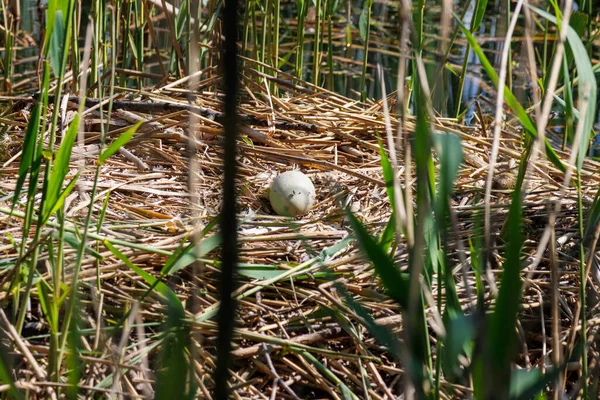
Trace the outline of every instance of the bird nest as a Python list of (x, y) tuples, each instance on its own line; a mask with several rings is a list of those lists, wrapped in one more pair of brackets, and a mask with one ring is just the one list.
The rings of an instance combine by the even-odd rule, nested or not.
[[(379, 139), (387, 137), (383, 103), (364, 104), (304, 83), (287, 80), (267, 79), (264, 87), (245, 79), (239, 109), (241, 119), (237, 169), (239, 228), (239, 307), (231, 384), (238, 398), (267, 398), (263, 393), (275, 390), (292, 397), (340, 397), (340, 381), (359, 397), (390, 398), (404, 385), (402, 365), (361, 326), (337, 289), (341, 284), (371, 315), (376, 323), (400, 332), (402, 323), (399, 306), (386, 296), (370, 265), (349, 238), (351, 231), (343, 209), (349, 208), (377, 236), (392, 215), (382, 174)], [(91, 204), (95, 224), (103, 211), (103, 225), (89, 237), (88, 246), (101, 256), (86, 255), (80, 275), (81, 324), (85, 345), (80, 387), (90, 393), (114, 390), (130, 396), (152, 397), (157, 363), (165, 305), (155, 296), (146, 296), (148, 282), (103, 246), (104, 239), (113, 244), (135, 265), (156, 278), (172, 253), (190, 241), (197, 243), (198, 262), (180, 262), (165, 279), (183, 303), (191, 326), (199, 396), (211, 392), (217, 330), (212, 320), (218, 306), (219, 242), (212, 225), (222, 205), (222, 94), (204, 87), (200, 92), (187, 90), (188, 78), (161, 87), (117, 93), (109, 120), (97, 101), (88, 99), (84, 113), (82, 138), (73, 149), (69, 179), (82, 172), (63, 209), (67, 228), (81, 230)], [(569, 249), (577, 244), (577, 196), (572, 186), (562, 187), (563, 174), (542, 158), (538, 159), (528, 180), (524, 213), (527, 238), (522, 253), (533, 260), (540, 237), (547, 225), (549, 207), (559, 200), (563, 203), (554, 228), (562, 256), (561, 304), (566, 314), (572, 314), (578, 298), (578, 273)], [(457, 217), (451, 258), (459, 266), (458, 248), (479, 233), (474, 228), (474, 214), (482, 213), (494, 121), (484, 119), (469, 127), (441, 118), (431, 122), (434, 132), (459, 135), (465, 158), (457, 177), (451, 205)], [(12, 296), (6, 289), (12, 280), (23, 221), (18, 214), (7, 215), (16, 184), (19, 158), (31, 102), (16, 102), (1, 121), (7, 128), (1, 162), (0, 267), (1, 303), (8, 315)], [(544, 299), (550, 289), (546, 254), (536, 270), (524, 269), (523, 325), (527, 326), (521, 362), (525, 366), (545, 362)], [(46, 365), (49, 348), (48, 325), (36, 299), (39, 295), (34, 287), (32, 308), (22, 338), (12, 338), (17, 349), (16, 385), (38, 392), (54, 384), (49, 377), (31, 375), (32, 363)], [(492, 191), (492, 234), (498, 239), (510, 204), (514, 173), (523, 152), (520, 128), (507, 123), (503, 125), (498, 168)], [(306, 216), (292, 219), (274, 215), (268, 200), (268, 187), (278, 173), (298, 168), (311, 178), (316, 188), (316, 204)], [(144, 121), (132, 141), (100, 167), (96, 198), (90, 197), (103, 126), (108, 143), (138, 121)], [(584, 205), (589, 205), (598, 187), (597, 162), (586, 161), (582, 172)], [(456, 279), (459, 295), (465, 310), (475, 303), (465, 288), (475, 285), (472, 271), (468, 267), (464, 278)], [(42, 280), (52, 281), (51, 256), (45, 246), (36, 270)], [(71, 97), (62, 111), (65, 127), (77, 110), (80, 99)], [(402, 237), (394, 255), (399, 267), (406, 268), (408, 254)], [(66, 283), (70, 281), (76, 250), (65, 247)], [(468, 388), (444, 383), (444, 396), (468, 396)], [(115, 325), (134, 304), (139, 304), (130, 318), (136, 329)], [(401, 187), (413, 187), (414, 181), (405, 182), (404, 151), (399, 151)], [(47, 244), (57, 221), (52, 219), (44, 231)], [(568, 318), (560, 324), (564, 335), (574, 326)], [(415, 130), (410, 118), (404, 124), (405, 133)], [(435, 278), (431, 288), (432, 300), (438, 296)], [(276, 85), (284, 97), (269, 96)], [(502, 265), (501, 251), (492, 256)], [(407, 148), (404, 136), (397, 149)], [(435, 306), (426, 311), (433, 318)], [(564, 162), (569, 156), (558, 152)]]

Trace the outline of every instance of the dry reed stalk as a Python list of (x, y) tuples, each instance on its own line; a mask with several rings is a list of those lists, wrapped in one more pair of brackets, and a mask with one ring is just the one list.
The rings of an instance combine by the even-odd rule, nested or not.
[[(279, 379), (299, 397), (310, 391), (333, 397), (337, 392), (336, 384), (302, 357), (304, 350), (321, 360), (331, 360), (331, 371), (339, 377), (355, 374), (347, 383), (356, 392), (377, 398), (396, 391), (404, 372), (358, 323), (355, 315), (332, 312), (344, 304), (326, 277), (331, 273), (379, 322), (399, 332), (402, 328), (398, 306), (387, 300), (368, 265), (352, 243), (323, 260), (316, 258), (321, 251), (344, 239), (349, 231), (340, 204), (350, 205), (374, 234), (380, 233), (391, 214), (382, 180), (377, 140), (386, 127), (383, 105), (366, 105), (294, 80), (292, 84), (278, 86), (288, 94), (269, 105), (264, 87), (252, 85), (253, 96), (244, 96), (239, 108), (252, 122), (240, 141), (239, 169), (240, 241), (241, 278), (239, 322), (236, 373), (231, 381), (240, 399), (272, 389), (272, 379)], [(135, 161), (121, 154), (109, 159), (103, 167), (96, 198), (82, 195), (91, 185), (91, 174), (85, 169), (65, 210), (70, 225), (81, 228), (82, 216), (90, 205), (100, 210), (106, 195), (110, 197), (101, 236), (91, 235), (87, 245), (93, 249), (98, 238), (121, 240), (119, 247), (141, 269), (157, 277), (167, 258), (193, 229), (192, 216), (199, 218), (203, 227), (217, 214), (221, 203), (220, 194), (222, 152), (219, 146), (220, 122), (210, 118), (196, 118), (192, 125), (200, 129), (192, 142), (197, 148), (196, 195), (194, 210), (188, 203), (187, 131), (190, 112), (201, 109), (207, 116), (220, 114), (220, 96), (217, 92), (194, 97), (195, 105), (187, 103), (189, 80), (185, 79), (168, 87), (129, 92), (120, 89), (118, 96), (129, 95), (138, 106), (124, 114), (114, 112), (108, 135), (109, 141), (140, 118), (147, 122), (126, 150), (149, 167), (141, 170)], [(576, 240), (576, 192), (562, 183), (560, 173), (543, 159), (530, 172), (530, 188), (523, 203), (527, 240), (522, 251), (525, 258), (534, 255), (548, 217), (547, 205), (561, 197), (562, 206), (556, 217), (557, 252), (561, 252), (561, 280), (558, 284), (558, 306), (567, 314), (574, 314), (578, 283), (576, 263), (568, 257)], [(471, 309), (474, 275), (462, 243), (484, 233), (473, 229), (473, 214), (482, 212), (490, 139), (477, 127), (464, 127), (451, 120), (433, 120), (433, 130), (455, 133), (462, 138), (466, 161), (458, 175), (452, 207), (456, 212), (449, 259), (464, 272), (456, 287), (464, 310)], [(101, 354), (83, 356), (85, 382), (80, 389), (107, 393), (98, 383), (110, 376), (114, 361), (102, 347), (112, 328), (108, 320), (119, 320), (124, 304), (138, 301), (149, 285), (100, 246), (101, 306), (106, 319), (101, 327), (89, 293), (82, 293), (83, 334)], [(150, 373), (165, 307), (152, 295), (139, 304), (136, 327), (127, 337), (118, 366), (129, 371), (121, 374), (120, 391), (147, 397), (154, 382)], [(300, 221), (274, 216), (264, 193), (277, 173), (293, 168), (301, 168), (314, 180), (319, 201), (313, 211)], [(527, 277), (532, 283), (524, 292), (522, 323), (531, 364), (540, 363), (542, 343), (548, 340), (539, 325), (550, 320), (538, 296), (548, 296), (552, 288), (550, 261), (541, 256), (539, 267)], [(187, 314), (190, 321), (219, 305), (215, 295), (219, 276), (215, 252), (202, 255), (205, 268), (202, 281), (187, 268), (176, 272), (167, 282), (184, 302), (189, 302), (200, 284), (206, 291), (194, 299), (196, 310)], [(202, 393), (210, 393), (213, 382), (205, 377), (214, 367), (213, 347), (217, 328), (210, 322), (193, 322), (196, 374)], [(0, 160), (0, 191), (5, 194), (13, 191), (25, 118), (15, 109), (8, 131), (11, 142), (6, 159)], [(0, 196), (0, 256), (11, 263), (18, 256), (8, 239), (8, 233), (19, 243), (20, 213), (8, 218), (9, 198)], [(78, 170), (77, 157), (86, 157), (86, 164), (92, 166), (96, 157), (90, 147), (99, 144), (98, 116), (91, 111), (84, 116), (83, 147), (73, 161), (72, 172)], [(510, 172), (511, 159), (517, 161), (522, 152), (519, 131), (507, 124), (497, 145), (501, 163)], [(490, 189), (490, 233), (497, 238), (509, 207), (509, 189)], [(42, 318), (41, 330), (28, 333), (29, 342), (22, 342), (37, 363), (47, 359), (46, 332)], [(597, 162), (585, 160), (583, 171), (585, 201), (589, 203), (600, 181)], [(92, 283), (96, 278), (95, 259), (90, 254), (85, 259), (79, 280)], [(21, 370), (16, 377), (18, 387), (59, 387), (30, 377)], [(561, 319), (554, 328), (562, 337), (577, 328), (573, 322)], [(406, 266), (406, 237), (402, 239), (394, 258), (402, 268)], [(502, 258), (496, 247), (491, 253), (493, 275), (498, 275)], [(441, 382), (446, 393), (470, 393), (468, 388)], [(263, 343), (271, 343), (270, 358), (273, 368), (259, 355)], [(403, 140), (415, 126), (410, 117), (403, 118)], [(398, 173), (404, 177), (413, 165), (399, 162)], [(403, 161), (409, 146), (396, 146), (398, 159)], [(11, 270), (0, 269), (0, 282), (7, 282)], [(409, 173), (404, 190), (415, 189)], [(433, 300), (438, 296), (435, 280), (430, 292)], [(67, 267), (72, 260), (73, 252), (64, 253)], [(249, 368), (243, 357), (256, 357)], [(435, 322), (433, 309), (427, 310), (428, 319)], [(49, 272), (41, 269), (40, 276), (47, 278)], [(399, 122), (390, 114), (392, 127)], [(144, 374), (139, 380), (128, 373)], [(156, 103), (169, 102), (162, 110)], [(78, 106), (69, 102), (68, 111)], [(363, 386), (361, 376), (371, 385)], [(288, 390), (281, 384), (279, 394)], [(557, 152), (566, 161), (566, 153)]]

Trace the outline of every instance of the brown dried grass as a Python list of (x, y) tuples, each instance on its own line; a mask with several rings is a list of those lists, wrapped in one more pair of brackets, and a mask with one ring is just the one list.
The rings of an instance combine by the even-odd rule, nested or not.
[[(379, 323), (398, 331), (403, 328), (399, 308), (385, 296), (370, 265), (361, 256), (353, 243), (326, 260), (311, 262), (319, 253), (347, 236), (350, 230), (343, 216), (343, 206), (349, 206), (376, 235), (391, 216), (381, 172), (377, 137), (384, 134), (385, 127), (381, 103), (364, 104), (297, 81), (281, 72), (277, 80), (248, 67), (240, 108), (247, 123), (239, 143), (239, 161), (240, 261), (248, 271), (251, 265), (266, 265), (290, 275), (275, 282), (246, 274), (241, 275), (240, 302), (232, 384), (236, 398), (242, 398), (293, 397), (341, 398), (339, 384), (307, 361), (302, 352), (309, 352), (359, 396), (379, 399), (399, 393), (404, 384), (402, 367), (369, 334), (336, 291), (324, 270), (345, 286)], [(221, 201), (220, 93), (208, 86), (200, 93), (190, 93), (185, 81), (140, 91), (121, 90), (118, 95), (141, 106), (116, 109), (110, 120), (108, 141), (141, 118), (146, 122), (123, 152), (109, 160), (102, 168), (97, 198), (91, 203), (99, 211), (106, 195), (111, 193), (101, 236), (142, 245), (146, 248), (119, 247), (136, 265), (157, 276), (167, 257), (197, 226), (204, 226), (219, 213)], [(123, 329), (126, 347), (119, 345), (119, 332), (102, 331), (139, 300), (148, 285), (99, 244), (103, 260), (99, 263), (100, 293), (94, 290), (97, 272), (94, 257), (86, 258), (81, 275), (83, 336), (88, 352), (80, 356), (85, 365), (79, 388), (92, 397), (111, 390), (111, 384), (101, 384), (121, 367), (116, 393), (133, 398), (151, 397), (157, 350), (155, 346), (165, 308), (154, 298), (146, 298), (133, 316), (137, 330)], [(198, 397), (210, 398), (216, 325), (203, 317), (217, 305), (218, 251), (205, 256), (202, 268), (187, 267), (168, 280), (186, 307), (193, 329), (195, 373), (200, 385)], [(436, 130), (461, 136), (466, 159), (459, 173), (452, 205), (457, 215), (459, 238), (464, 243), (478, 233), (473, 229), (474, 213), (482, 212), (488, 153), (491, 147), (489, 118), (468, 127), (440, 118), (432, 124)], [(523, 278), (527, 284), (523, 301), (521, 366), (542, 365), (549, 349), (549, 261), (545, 255), (539, 268)], [(570, 318), (578, 300), (578, 273), (576, 257), (576, 192), (567, 187), (562, 210), (555, 227), (561, 268), (561, 337), (567, 337), (574, 323)], [(278, 173), (297, 167), (311, 177), (317, 189), (317, 204), (309, 214), (297, 221), (275, 216), (265, 195), (271, 181)], [(547, 211), (558, 193), (563, 175), (544, 160), (537, 164), (524, 205), (526, 240), (522, 257), (531, 257), (547, 221)], [(71, 179), (85, 160), (84, 172), (64, 209), (71, 224), (80, 225), (86, 214), (98, 147), (100, 115), (94, 110), (85, 116), (84, 131), (85, 143), (73, 149)], [(519, 128), (508, 123), (504, 127), (498, 176), (493, 193), (493, 229), (497, 250), (503, 247), (499, 234), (509, 208), (512, 170), (522, 154)], [(14, 191), (20, 150), (28, 115), (19, 104), (3, 117), (10, 140), (1, 160), (0, 187), (4, 208), (11, 207), (7, 195)], [(62, 386), (31, 374), (31, 360), (11, 344), (17, 365), (14, 378), (33, 397), (45, 396), (45, 388)], [(48, 347), (45, 320), (34, 303), (29, 322), (38, 325), (27, 332), (24, 343), (42, 367), (47, 363)], [(18, 255), (11, 241), (20, 242), (21, 219), (0, 213), (0, 258), (13, 261)], [(590, 204), (600, 182), (597, 162), (586, 160), (583, 173), (585, 206)], [(443, 398), (468, 396), (470, 388), (443, 383)], [(196, 176), (189, 176), (189, 137), (195, 133), (195, 157), (200, 167)], [(259, 78), (275, 81), (288, 96), (271, 99)], [(10, 270), (2, 267), (0, 302), (7, 307), (11, 297), (6, 291)], [(475, 301), (467, 296), (463, 279), (457, 279), (457, 285), (465, 310)], [(407, 265), (405, 246), (401, 240), (395, 257), (401, 267)], [(199, 204), (191, 207), (188, 181), (194, 180)], [(47, 261), (38, 270), (43, 279), (51, 279)], [(66, 263), (73, 262), (74, 250), (67, 247)], [(190, 109), (198, 115), (195, 125), (190, 127)], [(468, 284), (474, 289), (473, 272), (467, 271)], [(594, 332), (599, 318), (587, 321)], [(502, 251), (493, 253), (500, 267)], [(434, 278), (432, 296), (439, 296)], [(194, 108), (187, 103), (188, 96), (194, 97)], [(72, 102), (67, 108), (73, 112), (78, 106)], [(456, 252), (449, 257), (460, 265)], [(171, 104), (160, 111), (156, 104)], [(587, 285), (595, 291), (597, 281)], [(568, 154), (558, 152), (564, 162)], [(87, 244), (94, 249), (95, 239)]]

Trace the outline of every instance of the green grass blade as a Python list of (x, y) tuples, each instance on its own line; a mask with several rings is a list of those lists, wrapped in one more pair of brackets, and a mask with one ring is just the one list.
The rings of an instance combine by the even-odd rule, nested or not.
[(379, 242), (382, 246), (383, 250), (387, 253), (389, 250), (396, 234), (396, 221), (395, 217), (396, 209), (394, 186), (394, 177), (393, 168), (382, 142), (378, 137), (379, 151), (380, 157), (384, 180), (386, 187), (386, 191), (392, 211), (390, 218), (387, 223), (385, 228), (381, 235)]
[(56, 12), (53, 30), (51, 34), (51, 40), (49, 44), (50, 61), (55, 75), (59, 75), (63, 59), (66, 35), (63, 17), (63, 10), (57, 10)]
[(135, 134), (137, 130), (142, 124), (145, 121), (140, 121), (129, 128), (124, 132), (116, 139), (103, 151), (98, 160), (98, 164), (103, 164), (109, 158), (116, 153), (119, 149), (127, 144), (132, 138)]
[(27, 175), (30, 171), (29, 195), (27, 196), (32, 199), (37, 189), (37, 181), (42, 161), (43, 138), (38, 136), (42, 111), (47, 106), (49, 85), (49, 77), (50, 73), (47, 61), (44, 65), (44, 70), (41, 95), (33, 109), (26, 129), (19, 168), (17, 182), (15, 187), (11, 209), (14, 209)]
[(515, 369), (512, 374), (510, 392), (510, 400), (523, 400), (544, 398), (546, 397), (536, 397), (543, 393), (544, 389), (557, 379), (559, 375), (564, 373), (566, 362), (562, 365), (545, 374), (541, 374), (537, 367), (531, 370), (521, 369)]
[(45, 223), (51, 215), (51, 210), (56, 209), (55, 206), (59, 199), (64, 180), (69, 170), (69, 164), (72, 150), (78, 131), (80, 117), (77, 113), (69, 127), (57, 154), (56, 158), (49, 177), (47, 191), (42, 213), (42, 221)]
[(439, 194), (436, 199), (437, 215), (442, 218), (438, 222), (443, 224), (447, 213), (450, 197), (453, 192), (454, 183), (460, 166), (463, 160), (462, 146), (459, 137), (453, 134), (438, 134), (433, 136), (434, 145), (439, 158)]
[[(61, 12), (61, 17), (66, 15), (68, 8), (69, 2), (62, 0), (49, 0), (47, 5), (46, 16), (46, 29), (44, 47), (46, 54), (47, 54), (50, 48), (50, 43), (53, 38), (53, 34), (56, 23), (56, 18), (57, 12)], [(64, 25), (63, 28), (64, 31)]]
[(110, 251), (120, 260), (130, 268), (143, 279), (148, 284), (155, 287), (157, 293), (159, 293), (166, 301), (172, 309), (176, 316), (182, 319), (185, 315), (185, 311), (181, 302), (172, 289), (162, 282), (158, 280), (147, 272), (136, 266), (122, 253), (117, 249), (107, 240), (103, 242), (109, 251)]
[[(580, 37), (573, 27), (567, 26), (567, 41), (572, 52), (577, 69), (579, 80), (578, 84), (580, 96), (587, 96), (588, 107), (584, 121), (583, 132), (592, 132), (592, 128), (596, 117), (597, 97), (597, 83), (589, 56), (587, 50), (582, 42)], [(580, 171), (587, 153), (589, 139), (588, 135), (582, 135), (577, 158), (577, 167)], [(556, 18), (550, 14), (536, 7), (530, 6), (531, 9), (548, 20), (556, 24), (557, 22)]]
[(395, 265), (390, 257), (371, 236), (365, 228), (351, 212), (347, 211), (346, 213), (359, 244), (362, 251), (369, 261), (373, 263), (376, 273), (380, 278), (387, 293), (403, 307), (408, 307), (409, 283), (407, 274), (401, 273)]
[[(504, 88), (504, 95), (506, 103), (517, 117), (528, 134), (533, 138), (537, 137), (537, 130), (534, 123), (520, 103), (506, 85)], [(487, 75), (497, 87), (498, 85), (498, 77), (493, 67), (485, 55), (475, 38), (456, 16), (455, 16), (471, 47), (478, 57)], [(548, 159), (562, 172), (566, 171), (565, 167), (550, 143), (546, 137), (545, 144), (545, 148)]]
[[(565, 128), (563, 134), (563, 151), (566, 150), (567, 139), (572, 144), (574, 137), (574, 113), (575, 109), (573, 91), (573, 87), (570, 80), (568, 63), (566, 54), (563, 54), (563, 66), (562, 70), (564, 73), (565, 88), (564, 93), (565, 101), (563, 102), (565, 113)], [(558, 96), (554, 95), (555, 99)]]
[(59, 325), (59, 321), (58, 310), (61, 305), (56, 305), (52, 304), (52, 300), (48, 291), (48, 285), (45, 281), (41, 280), (36, 283), (38, 291), (38, 297), (43, 314), (47, 321), (50, 328), (50, 331), (54, 334), (58, 333)]
[(366, 101), (367, 90), (366, 87), (366, 80), (368, 60), (370, 39), (371, 19), (371, 13), (373, 2), (373, 0), (365, 0), (364, 7), (359, 20), (359, 28), (361, 39), (364, 41), (362, 66), (361, 83), (360, 91), (361, 97), (362, 102)]
[(202, 242), (198, 244), (200, 250), (196, 252), (194, 244), (189, 245), (176, 260), (171, 263), (167, 263), (163, 269), (165, 275), (172, 274), (190, 265), (205, 255), (209, 253), (219, 246), (222, 242), (221, 234), (217, 233), (209, 237), (202, 240)]
[(390, 161), (384, 148), (383, 144), (378, 137), (379, 151), (382, 169), (384, 180), (386, 187), (386, 192), (392, 208), (392, 211), (396, 211), (395, 208), (394, 180), (395, 179), (391, 162)]
[(469, 316), (459, 315), (461, 316), (450, 317), (445, 321), (446, 337), (443, 342), (442, 363), (442, 367), (445, 375), (451, 382), (461, 375), (461, 371), (459, 357), (464, 354), (471, 359), (472, 342), (477, 333), (475, 321), (473, 316)]
[(310, 353), (306, 351), (302, 351), (301, 354), (304, 358), (316, 367), (326, 377), (336, 384), (338, 388), (343, 395), (345, 400), (357, 400), (360, 398), (355, 394), (332, 372), (322, 363), (318, 360)]
[(478, 30), (485, 15), (486, 10), (488, 1), (486, 0), (478, 0), (476, 3), (475, 8), (475, 12), (471, 26), (471, 32), (475, 32)]
[(593, 233), (598, 223), (600, 223), (600, 187), (595, 196), (588, 216), (583, 238), (584, 242), (588, 241)]
[[(263, 280), (254, 283), (254, 287), (247, 290), (236, 297), (237, 300), (241, 300), (259, 291), (263, 288), (272, 285), (285, 279), (300, 274), (305, 270), (318, 263), (324, 263), (330, 259), (336, 253), (346, 247), (352, 238), (349, 236), (329, 247), (321, 251), (318, 256), (308, 260), (298, 265), (291, 269), (287, 270), (273, 278)], [(196, 317), (196, 322), (201, 322), (209, 320), (215, 316), (219, 308), (219, 303), (210, 306), (200, 315)]]
[(339, 292), (344, 298), (349, 308), (353, 310), (356, 314), (362, 318), (366, 324), (365, 326), (372, 335), (376, 339), (382, 344), (386, 346), (392, 354), (399, 360), (401, 355), (401, 346), (397, 337), (386, 327), (377, 324), (373, 318), (363, 306), (352, 298), (352, 297), (345, 289), (342, 285), (336, 283), (336, 287)]
[(384, 252), (388, 253), (391, 247), (393, 242), (396, 235), (396, 220), (395, 214), (393, 211), (379, 239), (379, 244), (381, 245)]
[[(476, 288), (477, 305), (478, 309), (483, 309), (484, 300), (485, 296), (485, 288), (483, 283), (482, 272), (483, 245), (481, 242), (481, 238), (474, 237), (470, 242), (470, 251), (472, 268), (475, 276)], [(483, 225), (476, 220), (474, 224), (475, 228), (479, 228), (480, 233)], [(476, 215), (475, 218), (480, 219)], [(473, 236), (477, 236), (476, 234)]]
[(167, 312), (167, 320), (165, 331), (157, 372), (155, 399), (160, 400), (183, 399), (193, 399), (196, 391), (194, 387), (188, 383), (188, 377), (191, 373), (191, 366), (186, 355), (191, 347), (189, 326), (178, 317), (178, 306), (169, 302)]
[(353, 238), (351, 236), (347, 236), (347, 237), (324, 249), (319, 253), (318, 260), (320, 262), (325, 262), (347, 246)]
[[(33, 217), (34, 208), (37, 208), (35, 204), (35, 199), (38, 189), (38, 178), (40, 174), (43, 161), (44, 135), (35, 133), (38, 136), (30, 169), (29, 188), (27, 198), (26, 217), (24, 223), (23, 237), (27, 237)], [(50, 65), (47, 60), (44, 64), (44, 73), (42, 83), (42, 90), (39, 102), (41, 106), (42, 113), (47, 110), (50, 73)], [(40, 125), (45, 126), (47, 121), (47, 115), (44, 116)]]
[(368, 33), (367, 31), (368, 21), (368, 13), (369, 1), (365, 1), (362, 11), (359, 18), (359, 34), (362, 41), (366, 41)]
[[(196, 244), (190, 243), (187, 247), (183, 248), (184, 239), (182, 245), (170, 256), (161, 270), (161, 275), (164, 276), (171, 274), (189, 265), (194, 262), (199, 258), (209, 253), (217, 247), (221, 243), (221, 239), (218, 233), (210, 237), (204, 239), (197, 245), (201, 248), (197, 253), (189, 254)], [(219, 218), (217, 217), (211, 220), (200, 232), (200, 236), (203, 237), (217, 225)]]
[(175, 264), (181, 257), (184, 254), (189, 251), (193, 248), (194, 243), (184, 246), (188, 239), (187, 235), (181, 240), (180, 244), (176, 250), (169, 257), (161, 270), (161, 276), (165, 276), (168, 275)]
[[(73, 235), (68, 233), (63, 233), (62, 239), (69, 245), (74, 249), (78, 249), (81, 244), (79, 239)], [(92, 256), (98, 260), (102, 260), (104, 259), (102, 255), (87, 245), (85, 248), (85, 253)], [(58, 231), (53, 231), (52, 236), (55, 240), (59, 240), (59, 235)]]
[(63, 206), (64, 202), (67, 197), (71, 192), (75, 185), (81, 173), (77, 173), (74, 177), (60, 194), (54, 203), (48, 210), (48, 213), (42, 217), (42, 223), (45, 223), (48, 219), (51, 216), (59, 210)]
[(507, 383), (510, 378), (510, 366), (517, 349), (516, 324), (521, 302), (522, 292), (522, 285), (520, 276), (521, 270), (521, 250), (524, 240), (521, 225), (522, 208), (521, 203), (521, 192), (518, 186), (513, 193), (512, 204), (509, 212), (507, 224), (508, 242), (506, 250), (502, 279), (494, 312), (491, 317), (489, 334), (487, 338), (487, 345), (489, 349), (490, 358), (488, 366), (492, 368), (494, 380), (488, 387), (502, 398), (506, 397)]
[(437, 134), (432, 136), (435, 149), (439, 159), (439, 177), (438, 194), (435, 198), (435, 229), (432, 233), (430, 242), (437, 241), (438, 235), (441, 241), (441, 247), (436, 244), (428, 246), (430, 250), (430, 260), (434, 263), (438, 258), (442, 267), (437, 272), (443, 274), (446, 297), (446, 306), (444, 312), (453, 316), (463, 315), (457, 292), (452, 269), (452, 265), (447, 258), (447, 254), (452, 251), (448, 247), (448, 228), (451, 224), (450, 219), (450, 203), (458, 170), (463, 160), (462, 149), (460, 138), (453, 134)]
[[(43, 144), (37, 144), (41, 113), (42, 104), (39, 100), (35, 105), (33, 110), (25, 132), (21, 158), (19, 166), (18, 176), (16, 184), (11, 208), (14, 209), (15, 206), (29, 171), (34, 162), (34, 158), (36, 154), (36, 143), (39, 147)], [(35, 182), (30, 182), (30, 185), (35, 185)]]

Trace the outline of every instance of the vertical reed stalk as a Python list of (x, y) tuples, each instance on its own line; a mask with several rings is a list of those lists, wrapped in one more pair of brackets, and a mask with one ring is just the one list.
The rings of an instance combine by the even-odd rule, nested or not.
[(328, 83), (328, 87), (330, 91), (334, 91), (334, 74), (333, 55), (332, 32), (332, 15), (333, 11), (330, 8), (330, 4), (335, 0), (327, 0), (326, 8), (328, 11), (327, 15), (328, 33), (328, 42), (327, 61), (329, 73)]
[(259, 49), (258, 40), (258, 35), (257, 18), (256, 14), (257, 0), (251, 0), (251, 4), (252, 8), (251, 7), (252, 27), (252, 40), (253, 44), (252, 49), (253, 59), (258, 61), (258, 53)]
[(366, 87), (366, 80), (368, 61), (369, 48), (369, 44), (371, 21), (371, 13), (373, 2), (373, 0), (366, 0), (365, 7), (361, 16), (361, 19), (366, 17), (364, 32), (364, 34), (362, 34), (364, 43), (363, 50), (362, 70), (360, 90), (362, 102), (366, 101), (367, 94)]
[(92, 15), (93, 15), (94, 31), (91, 65), (90, 80), (92, 85), (95, 84), (97, 85), (91, 94), (98, 99), (102, 83), (98, 81), (100, 77), (98, 67), (101, 59), (100, 52), (100, 45), (101, 41), (100, 37), (104, 38), (104, 2), (101, 0), (95, 0), (93, 4)]
[(315, 86), (319, 86), (321, 51), (321, 36), (322, 14), (322, 0), (316, 0), (315, 9), (316, 7), (315, 29), (313, 45), (313, 83)]
[[(278, 78), (279, 63), (280, 27), (281, 0), (273, 0), (273, 20), (272, 45), (272, 59), (273, 57), (272, 65), (274, 69), (272, 73), (275, 78)], [(274, 97), (279, 97), (279, 92), (278, 85), (274, 82), (272, 82), (271, 93)]]
[(77, 12), (81, 5), (78, 0), (75, 5), (73, 20), (71, 27), (72, 31), (71, 36), (71, 44), (72, 51), (70, 52), (71, 64), (71, 69), (73, 76), (71, 83), (73, 92), (77, 92), (78, 90), (79, 83), (77, 78), (80, 72), (79, 68), (80, 64), (80, 59), (78, 39), (78, 35), (80, 23), (80, 12)]
[[(506, 81), (507, 86), (511, 92), (512, 90), (512, 78), (513, 80), (512, 73), (512, 41), (502, 43), (505, 46), (509, 46), (508, 57)], [(506, 0), (505, 3), (506, 10), (505, 19), (505, 23), (507, 27), (510, 25), (511, 17), (511, 0)]]
[(296, 49), (297, 47), (296, 56), (295, 70), (297, 78), (302, 79), (303, 77), (304, 47), (305, 23), (305, 19), (308, 11), (309, 5), (309, 0), (297, 0), (298, 8), (298, 25), (297, 38)]
[[(264, 8), (262, 10), (262, 25), (261, 40), (260, 57), (260, 61), (263, 65), (265, 62), (267, 49), (267, 34), (268, 30), (267, 30), (269, 18), (269, 11), (271, 2), (270, 0), (266, 0)], [(265, 72), (264, 67), (259, 65), (259, 69), (261, 72)]]
[(11, 77), (13, 76), (14, 68), (13, 58), (14, 56), (14, 34), (13, 36), (14, 19), (8, 8), (7, 4), (3, 1), (2, 7), (3, 11), (4, 33), (4, 71), (4, 91), (8, 93), (12, 93), (12, 81)]
[[(455, 101), (456, 105), (454, 114), (457, 119), (461, 113), (461, 105), (462, 97), (469, 59), (471, 51), (471, 47), (470, 43), (467, 43), (463, 60), (458, 86), (458, 93)], [(471, 19), (469, 28), (470, 32), (474, 32), (478, 29), (485, 14), (488, 0), (476, 0), (475, 7), (475, 12)], [(464, 21), (466, 15), (472, 0), (469, 0), (469, 4), (465, 7), (463, 12), (460, 17), (460, 21)], [(458, 34), (458, 28), (456, 32)]]
[[(43, 210), (46, 198), (53, 159), (55, 141), (58, 124), (58, 118), (60, 111), (60, 104), (63, 87), (63, 84), (72, 32), (71, 27), (75, 7), (74, 0), (69, 0), (67, 11), (65, 26), (65, 35), (63, 44), (62, 53), (56, 52), (60, 57), (57, 64), (59, 67), (57, 79), (52, 119), (48, 141), (47, 154), (44, 174), (41, 203), (38, 210)], [(37, 246), (33, 252), (32, 257), (28, 265), (29, 268), (27, 281), (24, 295), (19, 305), (17, 320), (15, 325), (17, 332), (21, 333), (23, 326), (27, 309), (26, 303), (29, 299), (39, 255), (40, 246)], [(42, 221), (43, 215), (42, 211), (38, 215), (38, 220), (33, 242), (37, 243), (40, 239), (43, 226), (46, 221)]]
[[(251, 10), (253, 6), (254, 0), (250, 0), (245, 3), (243, 22), (243, 29), (242, 27), (243, 37), (242, 43), (241, 56), (248, 57), (247, 51), (248, 47), (248, 42), (250, 34), (250, 24)], [(246, 64), (242, 61), (242, 65)]]

